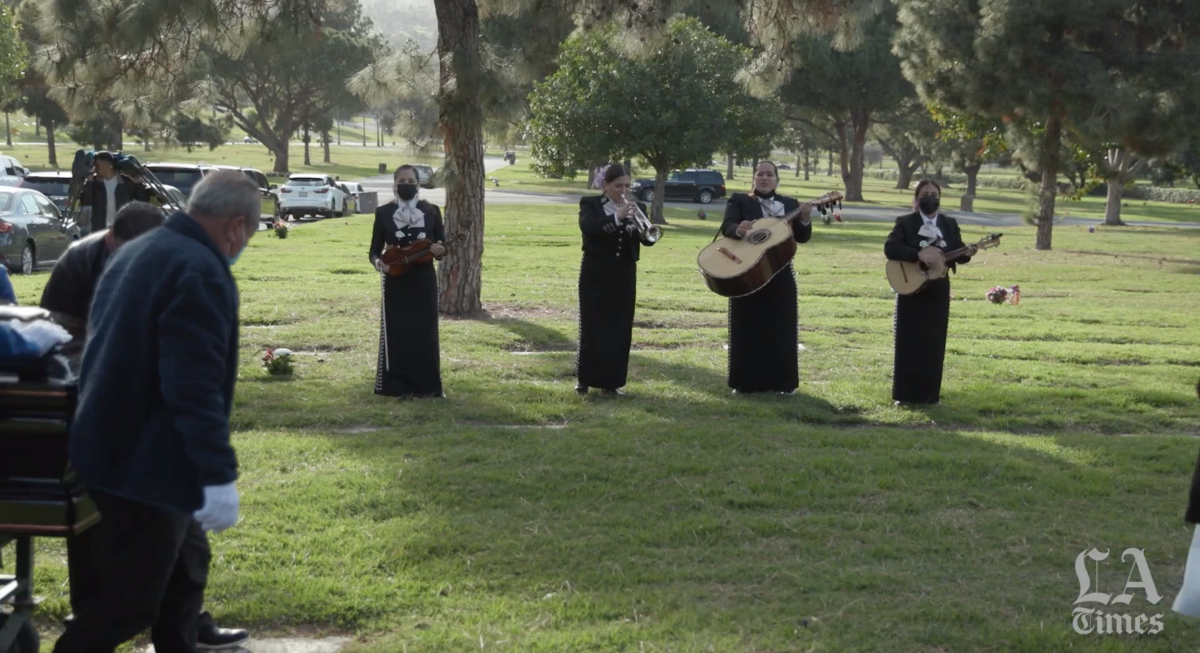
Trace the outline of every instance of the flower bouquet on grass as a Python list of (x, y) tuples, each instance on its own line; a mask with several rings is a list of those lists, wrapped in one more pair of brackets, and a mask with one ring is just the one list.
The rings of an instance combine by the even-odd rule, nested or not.
[(987, 291), (986, 296), (988, 301), (995, 304), (999, 304), (1007, 302), (1014, 305), (1018, 304), (1020, 299), (1020, 287), (1015, 285), (1008, 288), (1000, 286), (994, 287)]
[(278, 218), (273, 224), (273, 228), (277, 237), (280, 238), (287, 238), (291, 225), (287, 222)]
[(290, 375), (293, 373), (292, 360), (292, 353), (289, 349), (281, 348), (268, 348), (262, 359), (267, 372), (272, 375)]

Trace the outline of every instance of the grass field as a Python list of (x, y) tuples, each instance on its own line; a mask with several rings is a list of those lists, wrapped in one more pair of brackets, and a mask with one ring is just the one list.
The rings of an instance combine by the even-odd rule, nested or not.
[[(221, 624), (252, 627), (255, 633), (353, 633), (358, 651), (773, 651), (1022, 651), (1195, 651), (1200, 626), (1170, 612), (1192, 534), (1182, 519), (1200, 428), (1195, 386), (1200, 372), (1200, 233), (1176, 229), (1056, 227), (1054, 251), (1035, 252), (1031, 227), (1006, 229), (1003, 246), (982, 253), (956, 276), (942, 405), (919, 409), (896, 408), (890, 402), (892, 295), (882, 276), (884, 224), (819, 225), (799, 253), (801, 389), (793, 396), (731, 396), (725, 384), (726, 304), (703, 287), (693, 261), (716, 225), (675, 209), (660, 244), (643, 252), (628, 396), (615, 399), (575, 396), (572, 375), (579, 241), (575, 215), (563, 206), (488, 207), (483, 293), (490, 318), (441, 321), (444, 400), (402, 401), (372, 395), (378, 340), (379, 281), (368, 265), (369, 216), (301, 225), (285, 241), (260, 232), (236, 268), (242, 299), (242, 366), (233, 425), (241, 462), (242, 522), (214, 539), (209, 605)], [(1166, 614), (1164, 632), (1144, 637), (1078, 635), (1071, 630), (1076, 555), (1091, 546), (1114, 553), (1142, 547), (1163, 601), (1150, 606), (1141, 592), (1116, 612)], [(37, 580), (46, 630), (68, 611), (62, 548), (42, 542)], [(287, 346), (298, 352), (294, 378), (268, 378), (258, 360), (267, 346)], [(1129, 566), (1113, 559), (1099, 568), (1104, 591), (1121, 590)], [(1020, 305), (992, 305), (982, 297), (990, 286), (1021, 285)], [(21, 302), (35, 303), (47, 274), (15, 279)], [(966, 226), (963, 239), (978, 240), (986, 231)]]
[[(581, 174), (574, 180), (541, 178), (530, 169), (527, 153), (519, 153), (517, 165), (498, 170), (488, 175), (501, 181), (501, 189), (551, 193), (583, 193), (598, 192), (588, 189), (589, 180)], [(1192, 205), (1127, 200), (1123, 205), (1122, 219), (1129, 221), (1151, 221), (1169, 223), (1200, 223), (1200, 205)], [(976, 212), (991, 213), (1023, 214), (1032, 208), (1030, 194), (1019, 190), (1004, 190), (979, 187), (973, 208)], [(806, 182), (794, 176), (794, 171), (781, 170), (780, 192), (802, 199), (815, 198), (829, 191), (843, 189), (840, 173), (835, 170), (835, 176), (826, 176), (823, 168)], [(896, 190), (894, 181), (864, 178), (864, 202), (848, 205), (895, 207), (911, 205), (913, 190)], [(1104, 219), (1105, 197), (1086, 197), (1079, 200), (1059, 199), (1056, 205), (1056, 216)], [(749, 191), (753, 172), (746, 166), (735, 170), (736, 178), (727, 182), (727, 193)], [(957, 210), (964, 188), (946, 188), (943, 193), (945, 209)], [(635, 171), (636, 178), (654, 178), (654, 170), (647, 168)], [(726, 168), (718, 162), (713, 168), (725, 174)]]

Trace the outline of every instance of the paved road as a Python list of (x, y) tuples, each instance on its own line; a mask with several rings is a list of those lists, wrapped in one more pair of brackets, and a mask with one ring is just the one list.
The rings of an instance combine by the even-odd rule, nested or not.
[[(581, 196), (576, 194), (554, 194), (511, 191), (500, 188), (487, 187), (485, 191), (485, 204), (548, 204), (577, 205)], [(843, 220), (849, 222), (857, 221), (890, 222), (911, 211), (901, 207), (880, 207), (844, 206), (840, 211)], [(1020, 226), (1025, 224), (1023, 216), (1016, 214), (984, 213), (966, 213), (958, 211), (945, 211), (962, 224), (999, 227)], [(390, 175), (366, 178), (359, 181), (367, 191), (379, 192), (379, 201), (383, 203), (392, 200), (392, 179)], [(667, 202), (668, 207), (697, 211), (702, 209), (714, 217), (722, 215), (726, 202), (719, 200), (707, 205), (685, 202)], [(1134, 221), (1127, 224), (1134, 226), (1200, 228), (1200, 223), (1151, 222)], [(445, 197), (444, 189), (421, 189), (421, 197), (438, 205), (444, 205)], [(1099, 225), (1103, 221), (1098, 219), (1062, 217), (1054, 224), (1075, 225)], [(485, 157), (484, 164), (486, 174), (504, 167), (508, 164), (499, 157)]]

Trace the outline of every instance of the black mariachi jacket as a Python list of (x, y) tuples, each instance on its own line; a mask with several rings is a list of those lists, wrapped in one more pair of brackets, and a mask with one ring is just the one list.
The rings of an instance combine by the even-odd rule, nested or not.
[[(588, 255), (622, 259), (636, 262), (640, 259), (640, 245), (652, 246), (653, 243), (643, 243), (636, 231), (632, 233), (625, 228), (625, 224), (617, 225), (615, 217), (606, 214), (603, 207), (608, 198), (604, 195), (580, 198), (579, 224), (583, 237), (583, 251)], [(649, 215), (645, 204), (638, 201), (637, 205), (644, 214)], [(633, 220), (629, 220), (626, 224), (630, 224)]]
[[(721, 228), (722, 235), (732, 238), (739, 238), (736, 232), (739, 224), (743, 221), (753, 221), (763, 217), (763, 208), (756, 196), (742, 193), (735, 193), (728, 199)], [(811, 239), (812, 231), (811, 221), (807, 226), (801, 224), (799, 218), (791, 222), (794, 238), (799, 243), (806, 243)], [(797, 199), (775, 194), (774, 199), (784, 205), (785, 215), (799, 208), (801, 204)]]
[(406, 245), (418, 239), (419, 235), (423, 232), (426, 238), (435, 243), (445, 243), (444, 224), (439, 208), (435, 205), (420, 199), (415, 206), (425, 214), (425, 226), (399, 229), (392, 218), (399, 206), (396, 200), (376, 208), (372, 239), (369, 251), (369, 259), (373, 265), (381, 257), (386, 245), (397, 246)]
[[(923, 219), (918, 211), (897, 218), (892, 231), (885, 242), (885, 256), (890, 260), (918, 262), (918, 252), (922, 249), (921, 242), (929, 240), (918, 233), (923, 224)], [(936, 217), (936, 224), (943, 236), (946, 245), (941, 247), (942, 251), (948, 251), (964, 247), (959, 226), (954, 219), (940, 213)], [(949, 269), (956, 271), (956, 263), (967, 264), (970, 260), (971, 256), (966, 256), (947, 262)]]

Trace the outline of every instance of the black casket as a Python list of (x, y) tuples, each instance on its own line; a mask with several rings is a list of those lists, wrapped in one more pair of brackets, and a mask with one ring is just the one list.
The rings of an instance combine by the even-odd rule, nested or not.
[[(67, 457), (69, 433), (77, 400), (76, 361), (68, 352), (72, 351), (68, 344), (66, 349), (59, 347), (41, 359), (20, 361), (0, 361), (0, 540), (15, 535), (70, 537), (99, 520), (99, 513), (70, 467)], [(39, 309), (26, 309), (18, 313), (14, 307), (0, 307), (0, 320), (17, 319), (33, 319)]]

